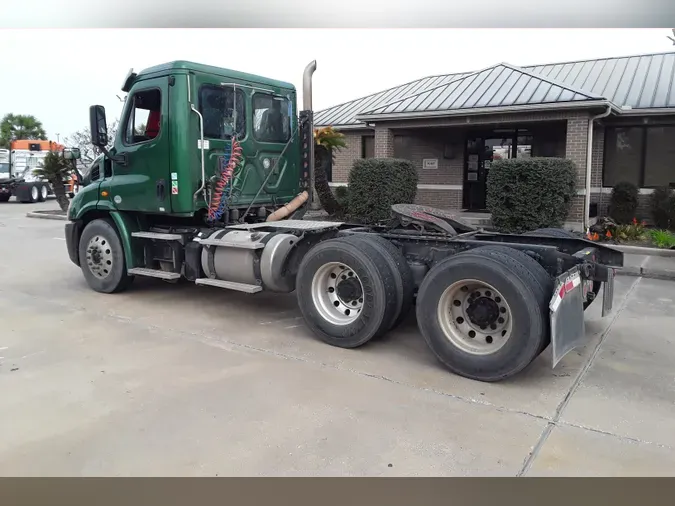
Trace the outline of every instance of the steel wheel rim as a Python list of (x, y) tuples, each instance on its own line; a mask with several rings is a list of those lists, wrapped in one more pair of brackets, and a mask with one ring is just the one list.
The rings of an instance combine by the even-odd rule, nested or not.
[(41, 197), (44, 199), (46, 199), (48, 195), (48, 191), (46, 186), (42, 186), (41, 189)]
[(511, 336), (513, 319), (511, 309), (502, 294), (489, 284), (482, 281), (471, 279), (465, 279), (454, 283), (446, 289), (439, 300), (438, 309), (438, 321), (445, 336), (453, 345), (466, 353), (474, 355), (486, 355), (494, 353), (503, 347)]
[(36, 186), (33, 186), (31, 189), (31, 196), (33, 200), (37, 200), (39, 196), (39, 194), (38, 190)]
[(356, 273), (348, 265), (338, 262), (330, 262), (319, 268), (313, 276), (311, 287), (312, 301), (317, 311), (323, 319), (334, 325), (347, 325), (353, 322), (360, 316), (364, 300), (363, 285)]
[(89, 269), (92, 274), (99, 279), (103, 279), (111, 274), (113, 266), (113, 259), (111, 246), (108, 240), (104, 237), (100, 235), (96, 235), (89, 240), (86, 251), (86, 261)]

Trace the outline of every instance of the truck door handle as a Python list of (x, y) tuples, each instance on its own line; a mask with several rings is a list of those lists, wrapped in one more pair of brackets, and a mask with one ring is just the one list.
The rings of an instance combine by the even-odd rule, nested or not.
[(157, 193), (157, 197), (159, 201), (164, 201), (165, 197), (165, 180), (163, 179), (158, 180), (156, 186)]

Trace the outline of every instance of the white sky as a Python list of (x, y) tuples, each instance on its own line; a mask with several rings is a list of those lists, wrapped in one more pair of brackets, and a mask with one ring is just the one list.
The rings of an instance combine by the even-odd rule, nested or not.
[(429, 75), (476, 70), (501, 62), (524, 65), (675, 50), (666, 36), (673, 34), (670, 29), (318, 29), (149, 29), (13, 30), (3, 29), (0, 33), (0, 47), (4, 48), (0, 89), (0, 117), (7, 113), (35, 115), (43, 124), (51, 140), (62, 138), (88, 125), (88, 107), (93, 104), (105, 105), (109, 122), (118, 117), (122, 105), (117, 99), (123, 79), (131, 66), (137, 71), (156, 64), (182, 59), (253, 73), (294, 83), (300, 96), (302, 73), (306, 64), (316, 58), (318, 67), (314, 75), (314, 109), (319, 110)]

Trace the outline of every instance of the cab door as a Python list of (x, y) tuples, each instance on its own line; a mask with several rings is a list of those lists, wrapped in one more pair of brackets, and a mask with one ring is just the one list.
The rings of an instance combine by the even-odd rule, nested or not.
[(133, 87), (126, 101), (125, 107), (114, 144), (113, 176), (109, 180), (109, 196), (117, 210), (138, 211), (158, 214), (171, 213), (171, 179), (169, 102), (169, 77), (159, 77), (153, 79), (143, 80)]

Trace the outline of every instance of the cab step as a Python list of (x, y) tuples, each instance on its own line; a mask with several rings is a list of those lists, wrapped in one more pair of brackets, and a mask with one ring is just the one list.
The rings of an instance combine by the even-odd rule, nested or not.
[(136, 267), (138, 268), (131, 268), (127, 270), (127, 273), (131, 275), (135, 275), (158, 278), (166, 280), (175, 280), (180, 279), (181, 275), (180, 273), (172, 272), (165, 271), (157, 269), (142, 268)]
[(254, 285), (208, 278), (199, 278), (195, 280), (195, 284), (200, 285), (204, 285), (233, 290), (253, 294), (262, 291), (262, 287), (258, 285)]
[(180, 234), (164, 233), (153, 232), (143, 231), (137, 232), (132, 232), (131, 237), (171, 241), (175, 240), (180, 241), (184, 238)]

